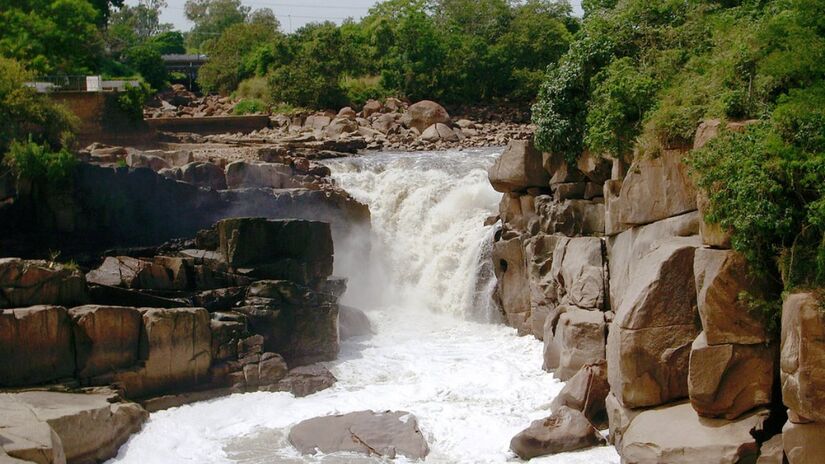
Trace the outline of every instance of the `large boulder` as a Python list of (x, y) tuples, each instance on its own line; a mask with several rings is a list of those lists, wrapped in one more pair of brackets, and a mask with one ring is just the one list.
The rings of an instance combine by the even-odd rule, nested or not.
[(545, 171), (551, 176), (549, 183), (554, 186), (558, 184), (576, 182), (581, 182), (586, 179), (585, 175), (575, 166), (570, 166), (563, 154), (554, 153), (542, 153), (542, 164)]
[(185, 389), (206, 381), (211, 363), (211, 335), (209, 314), (203, 308), (181, 308), (177, 309), (140, 309), (142, 316), (142, 329), (139, 356), (144, 365), (138, 370), (118, 372), (115, 378), (123, 387), (129, 398), (141, 397)]
[(172, 277), (163, 266), (147, 261), (125, 256), (118, 257), (107, 257), (100, 267), (89, 272), (86, 276), (87, 281), (92, 284), (139, 289), (168, 290), (175, 289)]
[(825, 454), (825, 424), (821, 423), (799, 424), (788, 421), (783, 428), (782, 436), (784, 453), (789, 464), (820, 464)]
[(529, 188), (547, 188), (550, 176), (542, 167), (542, 154), (536, 149), (531, 141), (513, 140), (491, 168), (488, 172), (489, 179), (494, 189), (504, 193), (525, 191)]
[(84, 277), (79, 270), (63, 265), (41, 261), (22, 260), (18, 258), (1, 258), (0, 263), (0, 308), (8, 308), (55, 304), (70, 306), (88, 303), (89, 298)]
[(256, 188), (270, 188), (277, 189), (298, 187), (299, 185), (292, 178), (293, 173), (291, 168), (287, 165), (278, 163), (268, 163), (256, 161), (236, 161), (227, 165), (225, 170), (226, 184), (229, 189)]
[(77, 377), (87, 378), (110, 373), (116, 370), (133, 366), (137, 363), (142, 320), (140, 312), (136, 308), (97, 306), (82, 306), (69, 310), (69, 315), (72, 319), (77, 363)]
[(567, 236), (599, 236), (604, 234), (605, 228), (605, 207), (604, 202), (579, 199), (566, 200), (562, 202), (555, 202), (553, 197), (549, 195), (540, 195), (535, 198), (535, 209), (540, 219), (540, 230), (547, 234), (559, 234)]
[(815, 294), (807, 293), (796, 293), (786, 297), (782, 311), (781, 348), (781, 358), (780, 362), (783, 400), (785, 405), (789, 408), (791, 421), (800, 423), (810, 421), (825, 423), (825, 315)]
[(756, 407), (770, 404), (774, 375), (774, 361), (776, 353), (776, 345), (759, 344), (755, 345), (725, 344), (709, 345), (705, 333), (703, 331), (692, 344), (688, 382), (690, 401), (695, 410), (703, 417), (720, 417), (731, 420)]
[(220, 239), (220, 250), (229, 265), (236, 269), (253, 269), (252, 276), (259, 278), (286, 279), (305, 284), (314, 284), (327, 278), (332, 274), (333, 260), (333, 245), (330, 225), (322, 222), (299, 220), (269, 220), (262, 218), (235, 218), (221, 221), (216, 225)]
[(115, 456), (118, 450), (132, 434), (137, 433), (148, 418), (148, 413), (136, 404), (117, 402), (115, 395), (105, 393), (73, 394), (42, 391), (11, 394), (0, 394), (0, 446), (8, 455), (28, 461), (43, 463), (85, 463), (102, 462)]
[(438, 123), (450, 125), (450, 117), (446, 109), (437, 103), (428, 100), (424, 100), (410, 106), (404, 114), (401, 121), (404, 126), (417, 129), (421, 134), (429, 127)]
[(606, 303), (605, 286), (605, 266), (602, 240), (594, 237), (581, 237), (558, 239), (554, 252), (551, 271), (552, 276), (556, 280), (557, 294), (560, 303), (573, 305), (585, 309), (602, 309)]
[[(760, 455), (755, 464), (783, 464), (784, 462), (783, 435), (779, 433), (763, 443), (760, 448)], [(819, 454), (825, 453), (825, 448)]]
[(605, 440), (595, 428), (580, 411), (563, 406), (555, 410), (549, 418), (534, 421), (529, 427), (518, 434), (511, 440), (510, 447), (520, 458), (527, 460), (540, 456), (571, 451), (604, 444)]
[(292, 427), (289, 434), (289, 442), (303, 454), (347, 452), (364, 454), (393, 459), (398, 455), (414, 460), (425, 458), (429, 452), (429, 448), (418, 426), (416, 418), (411, 414), (403, 411), (387, 412), (360, 411), (347, 414), (314, 418), (302, 422)]
[(75, 360), (72, 339), (72, 326), (65, 308), (54, 306), (33, 306), (35, 307), (0, 310), (0, 376), (0, 387), (22, 387), (73, 376), (75, 369)]
[(657, 158), (640, 158), (635, 160), (623, 182), (619, 198), (611, 207), (617, 209), (620, 223), (630, 225), (643, 225), (696, 210), (696, 190), (690, 178), (687, 167), (682, 159), (687, 152), (680, 150), (666, 150)]
[(182, 167), (195, 161), (193, 152), (190, 150), (185, 150), (153, 150), (143, 151), (142, 154), (146, 156), (155, 156), (165, 160), (170, 167)]
[(329, 370), (320, 364), (311, 365), (298, 367), (290, 370), (284, 379), (279, 381), (275, 388), (279, 391), (286, 391), (291, 393), (297, 397), (305, 397), (333, 386), (337, 380)]
[(623, 405), (631, 408), (655, 406), (688, 396), (688, 372), (690, 348), (698, 334), (695, 281), (693, 274), (695, 250), (699, 242), (698, 236), (686, 237), (669, 237), (664, 233), (674, 224), (656, 224), (627, 231), (612, 239), (610, 245), (610, 266), (612, 305), (616, 313), (607, 337), (608, 376), (612, 390)]
[(563, 407), (568, 407), (582, 412), (587, 419), (597, 427), (607, 423), (607, 417), (605, 401), (609, 391), (609, 385), (607, 379), (607, 367), (605, 361), (584, 365), (565, 385), (561, 392), (556, 396), (551, 404), (551, 410), (556, 411)]
[[(552, 360), (558, 359), (558, 366), (553, 366), (551, 361), (545, 363), (545, 368), (553, 370), (555, 377), (563, 381), (570, 379), (585, 365), (605, 360), (605, 339), (607, 326), (602, 312), (587, 310), (571, 307), (567, 311), (560, 315), (552, 340), (545, 339), (544, 344), (552, 346), (544, 350)], [(554, 350), (558, 355), (553, 354)]]
[(326, 138), (333, 140), (339, 139), (342, 135), (357, 132), (359, 127), (355, 120), (344, 117), (336, 117), (323, 131), (323, 133)]
[(181, 180), (185, 182), (206, 188), (210, 188), (214, 190), (223, 190), (227, 188), (226, 176), (224, 170), (217, 164), (205, 162), (192, 162), (181, 167)]
[(431, 125), (422, 133), (421, 138), (422, 140), (430, 142), (444, 141), (453, 142), (458, 140), (458, 136), (448, 125), (440, 123)]
[[(557, 243), (563, 237), (552, 235), (540, 234), (525, 241), (524, 251), (527, 270), (530, 299), (530, 326), (533, 334), (540, 340), (544, 340), (544, 329), (545, 323), (552, 310), (558, 306), (557, 284), (551, 272), (554, 253)], [(550, 335), (555, 328), (554, 321)]]
[(698, 309), (708, 344), (753, 344), (766, 343), (768, 339), (763, 321), (749, 310), (747, 302), (742, 300), (741, 293), (745, 292), (754, 297), (763, 297), (770, 292), (773, 286), (765, 280), (752, 277), (745, 258), (739, 253), (729, 250), (719, 250), (700, 248), (695, 253), (694, 268), (696, 283)]
[(495, 243), (492, 251), (499, 299), (509, 325), (518, 329), (524, 333), (530, 333), (527, 323), (530, 312), (530, 297), (527, 278), (527, 273), (522, 242), (521, 238), (515, 238), (508, 240), (502, 240)]
[(758, 444), (752, 433), (761, 430), (768, 416), (767, 410), (758, 410), (734, 422), (718, 419), (700, 418), (688, 403), (683, 403), (644, 411), (634, 418), (623, 435), (621, 446), (618, 450), (623, 462), (628, 464), (655, 463), (683, 464), (704, 463), (734, 464), (755, 461), (758, 454)]

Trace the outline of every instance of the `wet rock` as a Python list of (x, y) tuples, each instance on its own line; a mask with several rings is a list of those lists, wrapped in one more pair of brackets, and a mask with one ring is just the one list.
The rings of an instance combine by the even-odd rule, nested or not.
[(798, 424), (788, 421), (783, 428), (782, 438), (784, 453), (789, 464), (816, 464), (821, 463), (823, 455), (825, 456), (825, 424), (821, 423)]
[(18, 258), (1, 258), (0, 263), (0, 308), (25, 307), (38, 305), (57, 304), (69, 306), (84, 304), (89, 301), (89, 297), (84, 276), (79, 270), (60, 264), (52, 264), (42, 261), (22, 260)]
[(0, 394), (0, 448), (12, 457), (40, 463), (53, 463), (70, 462), (74, 463), (101, 462), (115, 456), (121, 445), (125, 443), (132, 434), (137, 433), (149, 414), (136, 404), (115, 402), (112, 394), (74, 394), (50, 392), (25, 392), (14, 394)]
[(305, 397), (333, 386), (337, 380), (331, 372), (326, 368), (319, 364), (298, 367), (290, 370), (284, 379), (279, 381), (275, 388), (278, 391), (290, 392), (297, 397)]
[(601, 445), (605, 443), (604, 439), (582, 413), (576, 410), (562, 406), (548, 418), (535, 421), (526, 429), (515, 436), (511, 441), (510, 448), (521, 458), (527, 460), (540, 456), (566, 452)]
[(707, 462), (730, 464), (755, 461), (758, 453), (758, 443), (751, 433), (762, 429), (768, 414), (767, 410), (758, 410), (734, 422), (718, 419), (700, 418), (687, 402), (673, 406), (669, 406), (643, 411), (633, 419), (623, 436), (620, 452), (623, 462), (632, 463), (644, 463), (665, 462), (673, 464)]
[(26, 308), (0, 310), (0, 376), (0, 386), (11, 387), (32, 385), (73, 376), (75, 369), (75, 364), (71, 325), (67, 312), (64, 308), (55, 306), (35, 306)]
[(195, 162), (184, 165), (181, 169), (180, 180), (200, 187), (209, 188), (216, 190), (223, 190), (227, 188), (227, 184), (224, 169), (217, 165), (212, 163), (199, 162)]
[(524, 141), (511, 141), (505, 151), (488, 171), (489, 180), (495, 190), (505, 193), (512, 192), (521, 192), (533, 187), (546, 188), (549, 180), (549, 175), (541, 167), (541, 153), (533, 146), (532, 142)]
[(346, 340), (355, 337), (370, 335), (374, 333), (368, 316), (361, 310), (356, 308), (344, 305), (339, 305), (339, 332), (341, 340)]
[(287, 376), (288, 369), (286, 361), (279, 354), (271, 353), (263, 353), (258, 364), (258, 381), (260, 385), (271, 385), (275, 384)]
[(563, 407), (567, 407), (581, 412), (595, 427), (604, 428), (608, 420), (605, 403), (610, 388), (607, 379), (607, 366), (605, 361), (584, 365), (572, 378), (567, 381), (564, 387), (551, 404), (551, 410), (556, 411)]
[(763, 297), (770, 293), (774, 286), (765, 280), (752, 277), (746, 260), (741, 254), (728, 250), (717, 250), (700, 248), (696, 251), (694, 269), (696, 281), (698, 309), (709, 345), (730, 343), (737, 344), (758, 344), (767, 342), (767, 336), (763, 322), (749, 310), (747, 303), (740, 298), (741, 293), (745, 292), (756, 298)]
[(756, 407), (770, 404), (774, 375), (774, 360), (776, 353), (776, 346), (761, 344), (754, 345), (726, 344), (709, 345), (703, 331), (692, 344), (688, 382), (691, 405), (702, 417), (721, 417), (731, 420)]
[(794, 422), (802, 422), (813, 421), (825, 423), (825, 315), (815, 294), (807, 293), (795, 293), (786, 298), (782, 309), (781, 352), (780, 361), (783, 401), (792, 413), (790, 418)]
[(689, 176), (687, 166), (681, 161), (687, 152), (680, 150), (665, 150), (658, 158), (642, 158), (635, 160), (623, 182), (619, 198), (615, 204), (620, 222), (629, 225), (643, 225), (696, 210), (696, 190)]
[(243, 161), (238, 161), (228, 164), (225, 170), (226, 184), (229, 189), (256, 188), (268, 188), (277, 189), (297, 187), (297, 183), (292, 178), (292, 169), (288, 166), (284, 164)]
[(314, 454), (319, 451), (326, 454), (338, 452), (351, 452), (393, 459), (398, 455), (413, 459), (423, 459), (430, 451), (418, 426), (416, 418), (408, 412), (384, 412), (362, 411), (343, 415), (320, 417), (301, 422), (293, 427), (289, 434), (289, 442), (303, 454)]
[[(446, 110), (440, 104), (428, 100), (424, 100), (410, 106), (404, 114), (401, 121), (405, 127), (418, 129), (419, 133), (423, 133), (427, 128), (435, 124), (442, 123), (440, 124), (450, 125), (450, 117)], [(387, 105), (389, 108), (389, 101)]]
[(493, 249), (494, 268), (497, 279), (497, 285), (501, 306), (507, 318), (509, 325), (516, 328), (525, 333), (529, 332), (526, 324), (530, 311), (530, 296), (527, 284), (526, 266), (523, 253), (522, 241), (519, 237), (508, 240), (502, 240), (495, 243)]
[(131, 367), (138, 362), (139, 340), (142, 322), (140, 312), (134, 308), (98, 306), (81, 306), (68, 311), (73, 323), (74, 341), (77, 363), (77, 377), (87, 378), (110, 373), (118, 369)]

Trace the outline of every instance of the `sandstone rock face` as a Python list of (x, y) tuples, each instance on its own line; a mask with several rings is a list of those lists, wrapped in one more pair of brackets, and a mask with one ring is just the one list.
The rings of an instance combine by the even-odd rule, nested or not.
[(607, 180), (603, 186), (603, 195), (605, 203), (605, 235), (613, 236), (626, 230), (631, 227), (622, 223), (620, 219), (620, 196), (622, 185), (622, 180)]
[(815, 295), (807, 293), (796, 293), (787, 297), (783, 306), (781, 337), (781, 357), (780, 361), (783, 401), (792, 413), (790, 418), (795, 422), (813, 421), (825, 424), (825, 313), (821, 309)]
[(101, 462), (115, 456), (121, 445), (127, 441), (130, 435), (137, 432), (148, 417), (148, 413), (139, 406), (131, 403), (112, 403), (113, 394), (73, 394), (50, 392), (24, 392), (24, 393), (0, 395), (0, 446), (8, 455), (27, 461), (42, 463), (82, 463)]
[(506, 193), (524, 191), (531, 187), (546, 188), (550, 178), (549, 174), (542, 167), (542, 155), (533, 145), (531, 141), (511, 141), (502, 155), (497, 159), (495, 164), (489, 169), (488, 174), (491, 184), (495, 190)]
[(774, 375), (775, 346), (770, 346), (763, 344), (752, 345), (726, 344), (709, 345), (704, 331), (693, 343), (691, 352), (688, 384), (691, 404), (701, 417), (721, 417), (731, 420), (756, 407), (770, 404)]
[(333, 259), (333, 247), (331, 231), (329, 224), (320, 222), (297, 220), (269, 220), (262, 218), (238, 218), (220, 221), (217, 225), (220, 239), (220, 250), (229, 265), (234, 268), (249, 268), (253, 270), (251, 275), (257, 278), (286, 279), (305, 284), (314, 284), (332, 275)]
[(549, 417), (545, 419), (535, 421), (526, 429), (515, 436), (511, 441), (510, 448), (521, 458), (527, 460), (540, 456), (571, 451), (604, 444), (604, 439), (581, 412), (567, 407), (562, 406)]
[(209, 316), (205, 309), (199, 308), (182, 308), (178, 309), (141, 309), (143, 328), (142, 338), (140, 346), (140, 356), (145, 365), (137, 371), (117, 373), (115, 379), (122, 383), (127, 395), (132, 398), (184, 389), (205, 381), (211, 362), (211, 336)]
[(226, 177), (223, 169), (219, 166), (213, 163), (195, 162), (184, 165), (181, 169), (181, 180), (185, 182), (206, 188), (210, 188), (214, 190), (223, 190), (227, 188)]
[(423, 133), (428, 127), (438, 123), (450, 125), (450, 117), (447, 111), (439, 104), (429, 100), (425, 100), (414, 104), (409, 107), (403, 116), (401, 121), (406, 127), (418, 129), (419, 133)]
[(605, 264), (603, 258), (603, 251), (602, 242), (599, 238), (588, 237), (564, 238), (559, 239), (554, 250), (551, 273), (557, 284), (559, 304), (567, 304), (586, 309), (603, 309), (605, 302)]
[(404, 411), (379, 413), (371, 411), (361, 411), (343, 415), (320, 417), (301, 422), (293, 427), (289, 434), (289, 442), (303, 454), (314, 454), (318, 451), (323, 453), (350, 452), (372, 455), (393, 459), (398, 455), (413, 459), (423, 459), (430, 451), (418, 426), (416, 417)]
[(548, 234), (559, 234), (569, 236), (596, 236), (603, 235), (605, 230), (605, 206), (603, 202), (577, 199), (564, 201), (556, 204), (552, 196), (542, 195), (535, 198), (535, 208), (540, 220), (540, 230)]
[(276, 189), (298, 187), (292, 178), (292, 169), (287, 165), (276, 163), (253, 162), (247, 161), (236, 161), (226, 166), (225, 172), (227, 188), (231, 189), (254, 188), (271, 188)]
[(755, 464), (783, 464), (784, 462), (783, 435), (780, 433), (763, 443), (760, 449), (760, 455)]
[(623, 406), (612, 392), (607, 395), (605, 402), (605, 406), (609, 421), (609, 442), (613, 444), (617, 450), (621, 450), (624, 434), (634, 418), (645, 410), (639, 409), (630, 409)]
[(0, 308), (11, 308), (53, 304), (70, 305), (86, 304), (89, 300), (85, 280), (81, 272), (62, 265), (51, 265), (45, 261), (29, 261), (16, 258), (1, 258), (0, 263)]
[(723, 249), (730, 249), (732, 234), (730, 230), (723, 229), (721, 225), (709, 222), (705, 218), (707, 212), (709, 207), (709, 200), (705, 194), (700, 190), (697, 194), (697, 207), (702, 219), (701, 222), (700, 232), (704, 244), (711, 247)]
[(27, 308), (0, 310), (0, 376), (0, 386), (10, 387), (32, 385), (72, 376), (75, 370), (74, 349), (72, 341), (72, 328), (67, 312), (64, 308), (53, 306), (35, 306)]
[(140, 313), (136, 308), (95, 306), (83, 306), (69, 310), (69, 315), (72, 319), (77, 363), (77, 376), (83, 378), (92, 377), (135, 365), (138, 359), (139, 343), (142, 322)]
[(603, 314), (598, 311), (591, 311), (575, 308), (571, 308), (564, 312), (559, 318), (552, 341), (545, 340), (545, 344), (551, 344), (550, 353), (550, 359), (554, 359), (552, 351), (558, 351), (558, 366), (553, 366), (546, 362), (546, 367), (553, 369), (555, 377), (563, 381), (570, 379), (586, 364), (596, 363), (605, 359), (605, 345), (606, 325)]
[[(552, 267), (554, 251), (560, 237), (551, 235), (540, 234), (525, 241), (524, 251), (527, 268), (528, 281), (530, 297), (530, 327), (533, 335), (544, 341), (544, 328), (546, 320), (552, 310), (558, 306), (557, 285), (550, 271)], [(552, 339), (552, 332), (555, 328), (555, 321), (553, 321), (550, 331)]]
[(701, 248), (696, 251), (694, 265), (694, 272), (696, 280), (698, 310), (701, 318), (708, 344), (712, 345), (729, 343), (742, 344), (755, 344), (768, 342), (764, 324), (748, 310), (746, 303), (740, 300), (739, 296), (742, 291), (758, 297), (767, 294), (771, 287), (770, 283), (756, 280), (749, 277), (747, 263), (743, 256), (733, 251), (706, 249)]
[(784, 452), (789, 464), (814, 464), (822, 462), (822, 457), (825, 456), (825, 424), (820, 423), (800, 424), (796, 424), (788, 421), (783, 428), (782, 436)]
[(751, 431), (760, 429), (767, 417), (767, 410), (759, 410), (733, 422), (717, 419), (700, 419), (689, 403), (678, 404), (644, 411), (634, 418), (623, 435), (620, 452), (623, 462), (630, 464), (637, 463), (666, 463), (675, 464), (710, 463), (733, 464), (743, 462), (751, 462), (756, 459), (758, 452), (758, 445)]
[(643, 225), (696, 210), (696, 190), (688, 174), (687, 166), (681, 161), (686, 152), (679, 150), (666, 150), (660, 157), (651, 159), (637, 159), (633, 164), (623, 182), (619, 198), (613, 205), (618, 211), (619, 222), (629, 225)]
[(585, 365), (567, 383), (551, 404), (551, 410), (556, 411), (563, 407), (567, 407), (582, 412), (591, 423), (598, 427), (607, 423), (607, 416), (605, 402), (606, 398), (609, 393), (609, 385), (607, 379), (607, 368), (605, 361)]
[(564, 183), (577, 182), (581, 182), (586, 179), (585, 175), (574, 166), (569, 166), (563, 155), (551, 153), (542, 153), (542, 164), (544, 168), (551, 176), (549, 183), (553, 185)]
[(611, 297), (616, 316), (610, 328), (607, 343), (608, 373), (611, 389), (622, 404), (631, 408), (655, 406), (688, 396), (687, 382), (690, 347), (698, 334), (695, 285), (693, 273), (695, 250), (698, 244), (698, 237), (667, 237), (667, 231), (672, 231), (684, 218), (674, 218), (667, 224), (656, 224), (627, 231), (612, 239), (609, 247), (610, 253)]

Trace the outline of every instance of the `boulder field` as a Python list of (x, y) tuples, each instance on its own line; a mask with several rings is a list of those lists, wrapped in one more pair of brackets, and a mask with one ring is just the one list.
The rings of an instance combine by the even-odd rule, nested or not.
[(262, 390), (288, 391), (302, 397), (331, 386), (336, 378), (317, 362), (336, 359), (339, 347), (339, 330), (351, 335), (369, 332), (369, 322), (356, 308), (347, 308), (343, 327), (339, 328), (339, 299), (346, 288), (346, 281), (332, 276), (333, 253), (332, 230), (328, 223), (295, 219), (237, 218), (222, 220), (197, 234), (198, 239), (165, 246), (163, 254), (147, 255), (142, 248), (133, 255), (108, 256), (85, 274), (76, 266), (14, 258), (0, 258), (0, 390), (0, 462), (75, 463), (100, 462), (113, 456), (131, 434), (137, 432), (151, 411), (237, 392)]
[[(780, 335), (772, 335), (764, 320), (749, 310), (741, 295), (746, 292), (755, 298), (778, 293), (775, 284), (752, 275), (745, 258), (730, 248), (730, 232), (705, 221), (702, 211), (707, 202), (693, 185), (683, 160), (690, 149), (668, 149), (654, 157), (639, 157), (631, 163), (584, 153), (574, 166), (560, 156), (540, 152), (528, 141), (512, 141), (489, 172), (490, 184), (502, 194), (492, 256), (498, 282), (494, 295), (506, 322), (521, 333), (544, 341), (543, 368), (568, 383), (551, 405), (552, 416), (535, 422), (513, 439), (511, 449), (523, 459), (597, 445), (601, 437), (592, 430), (606, 428), (624, 463), (735, 463), (744, 462), (805, 464), (823, 462), (825, 435), (825, 321), (818, 297), (810, 292), (785, 296)], [(696, 148), (719, 134), (720, 121), (706, 121), (697, 129)]]

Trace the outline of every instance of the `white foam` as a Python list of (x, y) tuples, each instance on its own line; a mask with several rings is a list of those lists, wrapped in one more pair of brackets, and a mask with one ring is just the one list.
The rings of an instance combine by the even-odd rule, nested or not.
[[(373, 220), (373, 255), (370, 263), (348, 263), (341, 249), (336, 249), (336, 270), (352, 278), (347, 298), (366, 309), (377, 335), (345, 341), (338, 361), (327, 364), (339, 380), (333, 388), (299, 400), (286, 393), (256, 393), (234, 396), (154, 413), (142, 432), (131, 439), (113, 462), (142, 464), (165, 463), (223, 463), (382, 462), (375, 458), (348, 456), (299, 456), (286, 440), (290, 426), (316, 416), (364, 410), (403, 410), (414, 414), (431, 448), (427, 463), (497, 463), (517, 460), (509, 448), (510, 438), (534, 420), (548, 415), (547, 406), (563, 385), (541, 370), (542, 346), (534, 337), (518, 337), (515, 331), (502, 325), (477, 322), (493, 315), (496, 308), (480, 307), (487, 298), (478, 295), (490, 289), (486, 239), (492, 231), (481, 226), (483, 219), (495, 211), (499, 197), (488, 185), (485, 169), (494, 160), (495, 149), (462, 153), (385, 154), (330, 163), (336, 179), (356, 197), (370, 204)], [(619, 459), (612, 446), (535, 459), (531, 462), (566, 463), (619, 463)]]

